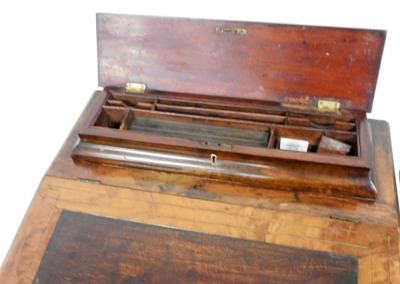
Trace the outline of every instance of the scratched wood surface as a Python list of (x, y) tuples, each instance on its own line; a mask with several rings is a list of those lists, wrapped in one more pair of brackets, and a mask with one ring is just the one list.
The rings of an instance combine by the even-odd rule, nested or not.
[[(268, 146), (258, 147), (234, 143), (230, 144), (218, 137), (215, 141), (210, 133), (195, 138), (185, 131), (185, 137), (174, 137), (171, 133), (171, 127), (157, 128), (158, 134), (141, 131), (127, 131), (113, 128), (117, 120), (122, 124), (121, 119), (131, 111), (135, 120), (139, 113), (153, 118), (162, 115), (164, 120), (188, 120), (194, 130), (199, 120), (213, 121), (214, 117), (201, 117), (189, 115), (184, 118), (177, 113), (168, 113), (168, 118), (154, 110), (141, 111), (143, 110), (107, 106), (110, 101), (117, 102), (112, 94), (114, 91), (108, 89), (96, 92), (90, 104), (92, 109), (87, 112), (87, 118), (78, 132), (80, 140), (71, 154), (74, 159), (78, 161), (106, 164), (122, 167), (134, 167), (216, 179), (226, 180), (253, 186), (268, 186), (280, 189), (288, 189), (301, 192), (329, 193), (336, 195), (375, 199), (377, 194), (376, 189), (370, 178), (371, 160), (368, 122), (364, 112), (333, 114), (318, 114), (319, 118), (332, 119), (335, 125), (341, 119), (349, 119), (358, 125), (352, 125), (354, 131), (346, 132), (315, 128), (308, 128), (286, 125), (287, 120), (297, 115), (308, 116), (317, 116), (316, 109), (301, 113), (289, 109), (279, 108), (285, 114), (278, 118), (285, 121), (285, 125), (264, 122), (264, 127), (270, 128)], [(352, 155), (317, 154), (316, 149), (322, 135), (326, 135), (351, 143), (353, 151)], [(310, 152), (287, 151), (275, 149), (280, 137), (304, 140), (310, 142)], [(145, 95), (127, 95), (121, 94), (122, 90), (118, 88), (119, 96), (126, 98), (118, 102), (129, 104), (143, 96), (147, 99), (152, 98), (156, 101), (160, 101), (177, 99), (175, 94), (165, 93), (159, 96), (149, 93)], [(115, 112), (122, 111), (117, 115), (102, 117), (111, 108)], [(259, 111), (271, 111), (268, 107), (256, 108), (252, 105), (245, 105)], [(242, 105), (242, 101), (233, 101), (224, 106)], [(256, 124), (257, 122), (238, 119), (234, 122)], [(200, 105), (205, 103), (198, 98), (189, 101)], [(210, 162), (210, 155), (218, 156), (218, 162)], [(101, 126), (105, 120), (109, 121), (111, 128)], [(232, 127), (231, 122), (224, 121), (223, 125), (228, 128)], [(186, 94), (180, 97), (178, 105), (185, 101)], [(209, 98), (208, 104), (222, 103)], [(158, 109), (158, 102), (152, 108)], [(309, 178), (304, 179), (305, 172)], [(218, 113), (224, 111), (218, 108)], [(233, 113), (240, 117), (240, 113)], [(129, 98), (130, 102), (125, 101)]]
[(34, 283), (60, 283), (64, 282), (77, 283), (266, 283), (353, 283), (357, 282), (358, 264), (356, 257), (281, 246), (235, 238), (231, 238), (189, 231), (85, 214), (66, 211), (61, 216), (55, 231), (37, 274)]
[(371, 125), (374, 148), (374, 162), (376, 173), (376, 182), (379, 193), (374, 202), (362, 201), (352, 198), (335, 197), (322, 194), (293, 191), (274, 190), (267, 185), (255, 187), (238, 183), (220, 182), (216, 180), (176, 174), (157, 172), (155, 179), (154, 176), (155, 172), (131, 168), (109, 167), (103, 165), (74, 162), (71, 158), (71, 154), (78, 139), (77, 131), (87, 121), (87, 117), (97, 110), (92, 108), (95, 97), (88, 104), (82, 115), (49, 170), (48, 175), (62, 178), (87, 180), (104, 184), (125, 187), (133, 189), (151, 191), (188, 197), (222, 201), (228, 203), (240, 204), (291, 212), (310, 214), (327, 217), (334, 216), (347, 217), (362, 222), (369, 222), (382, 225), (397, 226), (397, 193), (393, 189), (395, 185), (390, 139), (384, 139), (390, 134), (389, 125), (382, 121), (368, 120)]
[[(125, 86), (127, 82), (145, 83), (149, 89), (183, 93), (192, 93), (233, 98), (244, 98), (263, 101), (317, 105), (318, 99), (337, 98), (347, 108), (371, 111), (378, 73), (386, 35), (386, 31), (271, 24), (160, 17), (151, 17), (128, 15), (97, 14), (97, 23), (99, 86)], [(235, 33), (235, 29), (244, 29), (247, 33)], [(219, 32), (224, 28), (229, 32)]]
[(369, 202), (353, 199), (285, 191), (276, 191), (266, 188), (258, 188), (191, 177), (150, 171), (118, 168), (80, 163), (74, 164), (70, 157), (70, 152), (78, 138), (74, 129), (50, 168), (38, 190), (0, 271), (0, 283), (32, 283), (37, 273), (44, 255), (63, 210), (78, 212), (156, 225), (166, 226), (191, 231), (291, 247), (347, 255), (358, 259), (358, 283), (400, 283), (399, 238), (399, 218), (396, 199), (397, 195), (395, 184), (388, 125), (381, 121), (370, 121), (373, 135), (378, 196), (376, 202)]
[(399, 279), (398, 228), (337, 220), (314, 216), (226, 203), (137, 190), (50, 177), (46, 177), (24, 222), (1, 271), (0, 278), (8, 283), (32, 283), (57, 223), (61, 209), (157, 225), (169, 226), (186, 230), (256, 241), (292, 247), (354, 256), (358, 259), (359, 283), (396, 283)]
[[(100, 102), (106, 92), (105, 105), (98, 106), (98, 101), (93, 104), (94, 116), (89, 116), (86, 125), (78, 131), (82, 142), (77, 145), (72, 155), (75, 160), (125, 167), (136, 167), (238, 182), (248, 185), (263, 187), (267, 184), (276, 188), (370, 199), (376, 199), (376, 189), (370, 178), (369, 132), (365, 113), (371, 110), (386, 34), (384, 30), (355, 29), (277, 24), (109, 14), (98, 13), (97, 28), (99, 84), (106, 89), (98, 94)], [(233, 128), (230, 121), (224, 121), (222, 130), (212, 125), (216, 118), (235, 118), (237, 123), (264, 122), (269, 129), (267, 136), (258, 139), (226, 139), (234, 133), (245, 134), (245, 131), (226, 131)], [(351, 146), (347, 155), (334, 155), (332, 150), (321, 154), (317, 149), (323, 135)], [(309, 142), (308, 153), (296, 151), (278, 151), (281, 138), (301, 139)], [(329, 117), (317, 110), (321, 105), (322, 99), (341, 107)], [(134, 96), (124, 94), (126, 83), (141, 83), (147, 86)], [(147, 124), (134, 127), (140, 116), (147, 117)], [(185, 118), (191, 120), (190, 125), (183, 127), (182, 123)], [(210, 156), (217, 157), (220, 162), (210, 161)], [(237, 106), (242, 106), (249, 111), (240, 110)], [(307, 112), (299, 115), (299, 109)], [(213, 136), (219, 131), (224, 134)], [(267, 145), (260, 147), (260, 141)]]

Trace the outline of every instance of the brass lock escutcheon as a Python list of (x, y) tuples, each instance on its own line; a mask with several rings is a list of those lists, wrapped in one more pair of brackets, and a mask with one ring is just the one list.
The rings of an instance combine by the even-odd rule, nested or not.
[(210, 156), (212, 165), (216, 165), (217, 161), (217, 155), (215, 154), (211, 154)]

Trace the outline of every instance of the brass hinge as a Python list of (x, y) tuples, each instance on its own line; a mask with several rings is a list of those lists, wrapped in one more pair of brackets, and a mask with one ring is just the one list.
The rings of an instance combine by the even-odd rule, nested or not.
[(126, 86), (126, 92), (129, 93), (143, 93), (145, 91), (146, 87), (146, 85), (145, 84), (137, 83), (127, 83)]
[(319, 100), (318, 103), (318, 110), (323, 111), (336, 111), (340, 110), (340, 102), (334, 101), (323, 100)]

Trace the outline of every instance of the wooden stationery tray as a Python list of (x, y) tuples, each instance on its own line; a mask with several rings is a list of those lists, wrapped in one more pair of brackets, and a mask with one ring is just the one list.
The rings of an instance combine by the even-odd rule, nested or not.
[(72, 153), (73, 159), (125, 167), (136, 167), (198, 176), (266, 187), (374, 199), (378, 194), (373, 182), (374, 167), (371, 161), (371, 142), (366, 113), (371, 110), (385, 38), (385, 31), (207, 20), (106, 14), (97, 14), (99, 85), (105, 89), (95, 93), (96, 98), (87, 120), (79, 132), (80, 141)]
[[(368, 198), (373, 198), (376, 194), (376, 190), (370, 178), (369, 150), (370, 145), (368, 124), (364, 113), (322, 113), (317, 111), (290, 109), (240, 101), (234, 104), (217, 99), (164, 93), (130, 94), (119, 88), (107, 88), (97, 95), (98, 99), (92, 115), (79, 132), (80, 141), (73, 153), (73, 159), (119, 166), (129, 166), (194, 175), (262, 186), (266, 184), (271, 187), (294, 190), (322, 192)], [(345, 155), (334, 153), (318, 153), (318, 146), (323, 136), (332, 138), (351, 146), (351, 150)], [(279, 141), (281, 137), (304, 140), (310, 143), (305, 153), (279, 149)]]

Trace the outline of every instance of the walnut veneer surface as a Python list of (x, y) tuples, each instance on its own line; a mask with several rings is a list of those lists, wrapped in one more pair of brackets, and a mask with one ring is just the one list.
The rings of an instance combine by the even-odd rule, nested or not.
[[(187, 248), (186, 253), (198, 245), (195, 240), (207, 236), (211, 238), (230, 238), (226, 243), (245, 241), (236, 247), (242, 251), (253, 246), (276, 245), (279, 249), (304, 250), (320, 255), (325, 253), (342, 256), (350, 261), (355, 260), (356, 277), (351, 276), (349, 282), (368, 283), (400, 283), (399, 238), (399, 217), (388, 123), (381, 121), (370, 120), (374, 146), (373, 150), (376, 173), (376, 184), (378, 195), (375, 201), (366, 201), (322, 194), (292, 191), (282, 191), (227, 182), (155, 171), (112, 167), (98, 164), (74, 163), (71, 157), (71, 152), (78, 139), (76, 131), (85, 119), (84, 112), (49, 169), (36, 193), (0, 271), (0, 283), (47, 283), (40, 281), (44, 276), (37, 271), (46, 267), (46, 256), (50, 255), (54, 243), (59, 241), (63, 244), (61, 234), (53, 234), (62, 223), (63, 216), (77, 212), (83, 216), (95, 215), (124, 220), (120, 225), (130, 227), (134, 222), (183, 230), (191, 235), (191, 245), (183, 244)], [(114, 239), (112, 233), (103, 246), (93, 247), (94, 255), (105, 249), (105, 244), (117, 242), (126, 247), (126, 251), (121, 251), (121, 258), (114, 256), (114, 264), (101, 263), (108, 258), (99, 256), (96, 261), (112, 272), (115, 278), (102, 279), (102, 283), (123, 283), (127, 279), (135, 280), (157, 279), (138, 277), (152, 272), (151, 267), (144, 265), (131, 270), (126, 270), (123, 263), (124, 253), (133, 249), (137, 253), (146, 252), (145, 247), (130, 247), (130, 236)], [(241, 270), (236, 266), (226, 267), (230, 282), (240, 282), (246, 279), (245, 274), (257, 271), (260, 261), (254, 251), (249, 253), (250, 262), (245, 265), (254, 269)], [(287, 269), (277, 269), (274, 276), (277, 282), (290, 281), (289, 275), (296, 270), (305, 272), (312, 259), (296, 266), (287, 265)], [(216, 246), (201, 251), (211, 250), (210, 261), (202, 262), (200, 271), (212, 276), (210, 267), (214, 267), (224, 257), (215, 251)], [(81, 274), (75, 275), (74, 281), (64, 274), (63, 283), (84, 282), (96, 273), (89, 265)], [(184, 274), (175, 273), (174, 282), (185, 281)], [(107, 223), (98, 222), (99, 231), (107, 232)], [(149, 229), (149, 242), (164, 242), (157, 239)], [(73, 234), (85, 236), (84, 229), (77, 229)], [(201, 282), (201, 274), (192, 274), (195, 280)], [(323, 283), (335, 283), (334, 278), (326, 278)], [(164, 249), (168, 243), (157, 243)], [(72, 260), (77, 255), (67, 254)], [(173, 254), (185, 250), (172, 250)], [(153, 256), (158, 254), (150, 248)], [(114, 226), (119, 227), (118, 219)], [(88, 229), (87, 238), (92, 232)], [(307, 281), (298, 279), (299, 283)]]

